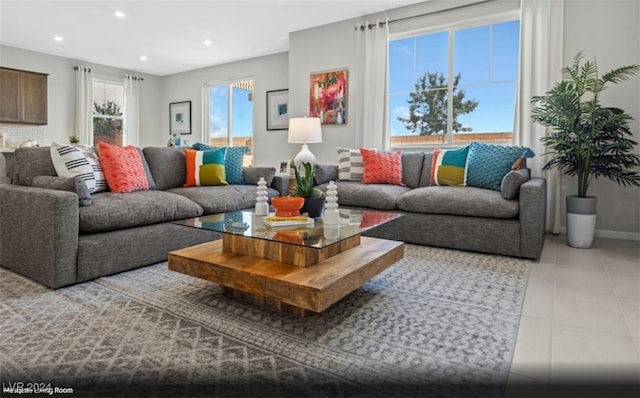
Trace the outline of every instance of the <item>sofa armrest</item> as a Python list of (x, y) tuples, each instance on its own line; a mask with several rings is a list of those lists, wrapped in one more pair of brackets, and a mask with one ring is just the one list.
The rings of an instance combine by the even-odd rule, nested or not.
[(521, 185), (519, 195), (519, 208), (521, 235), (520, 252), (523, 257), (535, 259), (539, 257), (541, 253), (544, 240), (547, 202), (546, 197), (546, 179), (537, 177), (529, 180)]
[(34, 187), (2, 184), (0, 188), (0, 265), (13, 270), (45, 285), (55, 288), (76, 282), (76, 271), (79, 234), (79, 202), (78, 195), (72, 192)]

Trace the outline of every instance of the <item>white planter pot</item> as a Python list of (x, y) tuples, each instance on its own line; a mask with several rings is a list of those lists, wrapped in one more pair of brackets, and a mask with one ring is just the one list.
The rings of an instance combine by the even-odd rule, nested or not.
[(597, 201), (597, 197), (587, 197), (567, 196), (566, 200), (568, 244), (573, 247), (580, 248), (590, 248), (593, 242), (595, 233)]

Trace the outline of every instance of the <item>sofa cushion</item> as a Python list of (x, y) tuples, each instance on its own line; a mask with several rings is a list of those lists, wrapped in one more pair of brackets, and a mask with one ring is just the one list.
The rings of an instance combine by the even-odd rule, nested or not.
[(466, 186), (466, 166), (469, 146), (456, 149), (435, 149), (433, 154), (430, 181), (430, 185), (451, 186)]
[(102, 167), (99, 161), (99, 157), (94, 147), (78, 145), (77, 146), (80, 150), (86, 157), (93, 170), (96, 185), (95, 189), (92, 193), (102, 192), (108, 189), (106, 178)]
[(186, 165), (186, 177), (185, 186), (189, 187), (200, 186), (213, 186), (228, 185), (225, 172), (225, 160), (226, 148), (219, 148), (217, 149), (204, 150), (200, 151), (191, 149), (185, 149)]
[(499, 192), (502, 179), (512, 168), (517, 160), (522, 157), (527, 158), (535, 156), (532, 150), (526, 147), (506, 146), (474, 142), (470, 144), (467, 165), (466, 185), (470, 186), (495, 190)]
[(391, 184), (405, 186), (402, 182), (402, 151), (390, 152), (373, 150), (362, 148), (360, 150), (363, 159), (364, 169), (362, 183), (367, 184)]
[(152, 176), (158, 190), (164, 190), (184, 186), (186, 178), (186, 160), (183, 147), (147, 147), (143, 149), (143, 153), (149, 166)]
[(182, 196), (163, 191), (139, 191), (125, 194), (109, 192), (104, 192), (92, 195), (93, 205), (80, 208), (79, 213), (81, 233), (92, 233), (109, 231), (154, 224), (200, 216), (203, 212), (202, 207)]
[(314, 181), (315, 185), (323, 184), (333, 180), (334, 181), (338, 180), (338, 165), (320, 165), (316, 164), (314, 167)]
[[(211, 186), (191, 187), (175, 188), (168, 191), (185, 197), (201, 206), (204, 210), (204, 214), (212, 214), (250, 208), (256, 205), (257, 186), (249, 185), (228, 185), (226, 186)], [(269, 197), (279, 196), (279, 191), (268, 187), (267, 192)]]
[(264, 178), (267, 184), (267, 187), (271, 186), (275, 177), (276, 169), (273, 167), (243, 167), (243, 180), (245, 181), (245, 185), (257, 185), (257, 184), (261, 177)]
[(359, 150), (337, 147), (338, 164), (339, 168), (338, 175), (339, 180), (346, 181), (361, 181), (363, 176), (364, 166), (362, 156)]
[(126, 193), (150, 189), (148, 178), (142, 161), (143, 157), (141, 152), (136, 147), (131, 145), (123, 147), (120, 147), (103, 142), (98, 142), (99, 154), (99, 158), (110, 190), (115, 193)]
[(505, 200), (499, 192), (486, 189), (470, 187), (431, 186), (414, 189), (398, 198), (397, 203), (398, 209), (409, 212), (433, 214), (441, 214), (509, 219), (517, 217), (519, 213), (519, 204), (517, 200)]
[[(396, 209), (396, 200), (411, 189), (407, 187), (403, 186), (387, 184), (364, 184), (359, 182), (347, 181), (337, 181), (338, 200), (339, 206), (346, 206), (365, 207), (375, 209)], [(326, 191), (327, 184), (322, 184), (317, 187), (322, 191)]]
[(225, 174), (227, 182), (230, 184), (240, 185), (245, 184), (243, 177), (243, 167), (245, 155), (249, 152), (249, 148), (246, 146), (222, 147), (210, 146), (199, 142), (192, 145), (192, 149), (200, 150), (224, 148), (226, 150), (225, 159)]
[(31, 186), (33, 178), (38, 175), (57, 176), (56, 170), (53, 164), (50, 153), (50, 148), (48, 147), (35, 147), (17, 148), (14, 153), (15, 163), (15, 169), (17, 172), (16, 184), (20, 185)]
[(77, 147), (73, 145), (66, 145), (53, 142), (50, 147), (50, 154), (55, 169), (58, 176), (63, 177), (78, 177), (83, 181), (90, 193), (96, 191), (96, 184), (93, 166), (89, 162), (85, 154)]
[(403, 152), (402, 157), (402, 182), (407, 186), (411, 188), (415, 188), (419, 186), (420, 178), (423, 166), (424, 156), (424, 152)]
[(424, 154), (423, 166), (420, 174), (418, 187), (423, 187), (430, 186), (431, 166), (432, 166), (433, 152), (428, 152)]

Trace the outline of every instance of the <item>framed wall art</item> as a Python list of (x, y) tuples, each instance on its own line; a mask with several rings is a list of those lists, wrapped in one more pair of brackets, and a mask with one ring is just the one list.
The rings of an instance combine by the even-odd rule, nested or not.
[(310, 74), (310, 99), (309, 116), (314, 117), (319, 117), (322, 125), (343, 124), (347, 124), (347, 101), (348, 79), (348, 70), (339, 70), (335, 71)]
[(267, 107), (267, 130), (284, 130), (288, 129), (289, 118), (288, 109), (288, 89), (283, 89), (281, 90), (267, 91), (266, 95)]
[(191, 134), (191, 101), (182, 101), (182, 102), (169, 103), (170, 119), (170, 135), (172, 136), (175, 134)]

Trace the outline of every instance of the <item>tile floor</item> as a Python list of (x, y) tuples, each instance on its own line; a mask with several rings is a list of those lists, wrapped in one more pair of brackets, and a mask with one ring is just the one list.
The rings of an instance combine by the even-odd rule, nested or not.
[[(532, 263), (506, 396), (560, 396), (561, 386), (586, 385), (595, 380), (594, 388), (604, 388), (603, 395), (617, 395), (609, 387), (617, 386), (627, 394), (630, 380), (635, 384), (630, 394), (640, 397), (640, 392), (637, 388), (640, 371), (640, 242), (636, 241), (596, 238), (592, 249), (575, 249), (566, 245), (566, 235), (547, 235), (541, 259)], [(583, 394), (567, 394), (574, 396)]]

